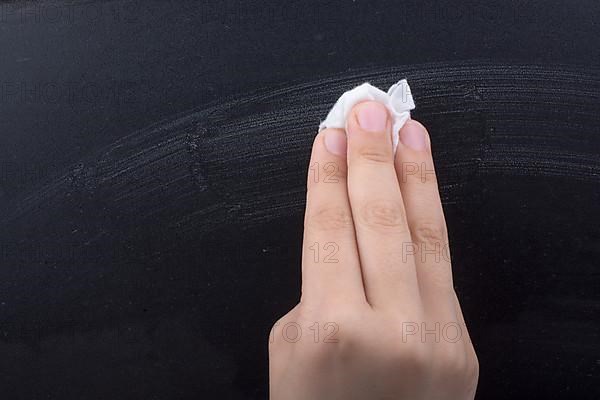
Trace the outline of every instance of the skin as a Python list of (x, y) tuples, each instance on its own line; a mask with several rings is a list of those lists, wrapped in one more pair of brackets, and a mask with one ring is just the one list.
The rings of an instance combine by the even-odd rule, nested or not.
[(300, 302), (273, 326), (269, 340), (270, 396), (272, 400), (400, 399), (473, 399), (478, 381), (478, 361), (467, 331), (453, 284), (446, 225), (435, 176), (429, 134), (418, 121), (409, 120), (400, 131), (400, 141), (395, 156), (392, 149), (391, 120), (384, 106), (374, 102), (364, 102), (355, 106), (347, 121), (346, 130), (326, 129), (318, 133), (313, 146), (307, 188), (302, 270), (302, 294)]

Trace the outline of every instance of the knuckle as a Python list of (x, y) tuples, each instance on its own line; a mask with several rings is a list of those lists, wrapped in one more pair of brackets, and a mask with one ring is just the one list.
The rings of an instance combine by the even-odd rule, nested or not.
[(479, 374), (479, 365), (474, 350), (463, 342), (456, 342), (458, 343), (446, 344), (435, 350), (433, 367), (437, 374), (443, 382), (454, 382), (455, 387), (463, 393), (474, 393), (476, 388)]
[(380, 144), (376, 145), (374, 144), (372, 145), (364, 145), (360, 147), (357, 151), (358, 157), (362, 160), (369, 163), (378, 164), (386, 164), (393, 165), (393, 155), (391, 147), (388, 149), (387, 147)]
[(406, 226), (405, 217), (403, 207), (401, 203), (397, 201), (387, 200), (373, 200), (365, 203), (359, 212), (362, 224), (370, 228), (377, 230), (399, 230), (406, 231)]
[(412, 238), (414, 242), (419, 243), (440, 245), (445, 243), (447, 239), (447, 233), (445, 227), (440, 223), (429, 221), (417, 221), (411, 230)]
[(433, 167), (429, 167), (425, 162), (421, 166), (420, 171), (419, 178), (422, 183), (427, 184), (437, 184), (437, 177), (435, 169)]
[(307, 213), (305, 220), (305, 229), (310, 230), (324, 230), (329, 231), (344, 230), (352, 227), (352, 216), (349, 210), (344, 207), (334, 206), (323, 206)]
[(308, 363), (319, 364), (336, 359), (354, 358), (357, 349), (364, 348), (365, 344), (364, 331), (361, 327), (364, 322), (354, 306), (350, 307), (346, 305), (315, 305), (313, 309), (309, 309), (299, 318), (300, 324), (306, 327), (306, 339), (298, 343), (302, 348), (301, 354)]
[(347, 174), (347, 167), (345, 163), (341, 163), (330, 161), (323, 164), (321, 168), (323, 176), (323, 183), (334, 183), (345, 182)]
[(417, 375), (424, 375), (430, 367), (432, 359), (430, 347), (422, 343), (409, 346), (404, 346), (396, 351), (397, 362), (403, 366), (409, 368), (417, 373)]
[(287, 315), (282, 317), (274, 323), (272, 325), (269, 332), (268, 343), (269, 350), (275, 351), (283, 344), (280, 338), (279, 332), (283, 326), (287, 323)]
[(297, 305), (271, 325), (269, 336), (269, 349), (273, 349), (275, 350), (280, 347), (286, 345), (282, 332), (288, 325), (296, 323), (303, 314), (302, 308), (300, 302)]
[(455, 343), (447, 343), (437, 352), (436, 359), (436, 363), (439, 369), (447, 375), (458, 377), (462, 376), (467, 370), (468, 363), (466, 350), (461, 342), (457, 342)]
[(301, 350), (296, 353), (305, 365), (309, 365), (313, 368), (320, 369), (335, 362), (344, 356), (339, 350), (339, 345), (328, 343), (315, 343), (304, 341), (301, 345)]
[(470, 355), (468, 359), (469, 360), (467, 365), (466, 374), (467, 383), (472, 387), (476, 387), (477, 382), (479, 377), (479, 362), (474, 350), (471, 350)]
[(399, 169), (401, 177), (404, 182), (413, 182), (419, 184), (437, 184), (437, 177), (436, 172), (433, 166), (426, 162), (420, 162), (406, 161), (400, 163)]

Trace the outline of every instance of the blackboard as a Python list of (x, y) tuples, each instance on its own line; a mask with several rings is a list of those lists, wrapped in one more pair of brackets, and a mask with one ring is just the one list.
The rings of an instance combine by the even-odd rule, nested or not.
[(409, 79), (417, 106), (413, 115), (430, 129), (451, 243), (455, 283), (480, 361), (478, 398), (599, 398), (599, 353), (600, 157), (600, 50), (598, 46), (600, 5), (597, 1), (355, 1), (219, 2), (180, 1), (12, 2), (0, 4), (0, 392), (5, 399), (172, 399), (195, 398), (262, 399), (268, 396), (267, 342), (270, 325), (298, 301), (305, 176), (311, 143), (319, 122), (340, 93), (364, 81), (386, 87), (403, 77)]

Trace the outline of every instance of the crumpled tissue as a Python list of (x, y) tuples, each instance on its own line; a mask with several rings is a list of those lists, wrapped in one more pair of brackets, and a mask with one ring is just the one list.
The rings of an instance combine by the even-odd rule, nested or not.
[(409, 85), (406, 79), (403, 79), (390, 87), (387, 93), (375, 87), (368, 83), (363, 84), (342, 94), (319, 127), (319, 131), (328, 128), (338, 128), (345, 129), (346, 125), (346, 120), (353, 106), (362, 101), (377, 101), (384, 105), (389, 111), (390, 115), (393, 119), (392, 130), (392, 139), (394, 152), (396, 149), (399, 138), (399, 131), (407, 120), (410, 119), (410, 110), (414, 110), (415, 106)]

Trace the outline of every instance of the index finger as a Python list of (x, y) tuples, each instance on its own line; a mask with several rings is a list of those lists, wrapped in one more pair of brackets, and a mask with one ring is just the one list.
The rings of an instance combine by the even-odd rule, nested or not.
[(302, 302), (314, 302), (319, 304), (325, 301), (355, 301), (366, 302), (365, 297), (351, 211), (347, 191), (346, 142), (346, 135), (342, 129), (325, 129), (316, 136), (313, 146), (307, 182), (307, 198), (304, 227), (302, 274)]

